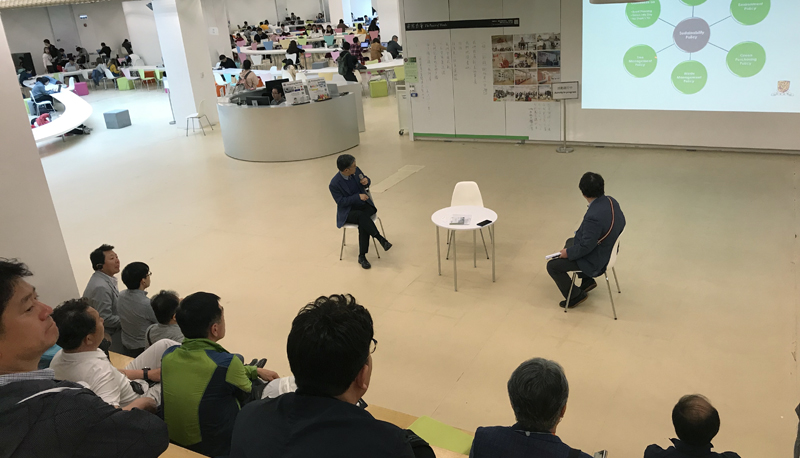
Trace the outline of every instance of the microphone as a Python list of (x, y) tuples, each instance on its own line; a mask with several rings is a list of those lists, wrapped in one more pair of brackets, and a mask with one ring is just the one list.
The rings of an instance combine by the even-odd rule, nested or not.
[[(365, 178), (363, 174), (359, 174), (359, 181), (364, 179)], [(369, 186), (366, 186), (365, 189), (365, 191), (369, 192)]]

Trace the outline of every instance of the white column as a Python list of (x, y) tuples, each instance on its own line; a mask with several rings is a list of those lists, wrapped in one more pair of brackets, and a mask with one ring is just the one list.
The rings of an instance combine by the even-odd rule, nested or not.
[(201, 3), (206, 25), (206, 34), (208, 45), (208, 51), (212, 64), (216, 62), (220, 54), (230, 55), (232, 50), (228, 34), (227, 13), (225, 3), (219, 0), (201, 0)]
[(177, 127), (183, 129), (188, 115), (200, 111), (201, 101), (203, 105), (203, 111), (208, 117), (211, 123), (217, 124), (216, 95), (212, 70), (213, 63), (210, 58), (207, 38), (208, 32), (200, 0), (153, 0), (155, 20), (170, 88), (171, 99)]
[(0, 112), (0, 135), (3, 139), (2, 153), (0, 157), (0, 212), (3, 216), (0, 222), (0, 257), (17, 258), (26, 263), (35, 275), (29, 282), (35, 286), (44, 303), (54, 306), (68, 299), (79, 297), (79, 293), (45, 175), (22, 100), (4, 28), (0, 22), (0, 100), (4, 108)]
[(379, 17), (379, 22), (381, 33), (381, 39), (386, 42), (390, 41), (393, 35), (397, 35), (402, 40), (400, 15), (399, 8), (399, 4), (398, 0), (377, 0), (377, 5), (376, 10)]
[(137, 0), (135, 1), (126, 1), (122, 2), (122, 7), (130, 37), (129, 38), (133, 45), (135, 53), (140, 56), (146, 65), (159, 65), (163, 63), (162, 55), (155, 23), (153, 11), (147, 7), (145, 2)]
[(330, 20), (334, 28), (341, 18), (347, 24), (352, 26), (352, 18), (351, 14), (352, 12), (350, 0), (329, 0)]

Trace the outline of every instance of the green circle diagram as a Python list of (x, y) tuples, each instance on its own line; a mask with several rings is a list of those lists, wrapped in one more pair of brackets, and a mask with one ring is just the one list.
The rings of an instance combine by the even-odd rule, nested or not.
[(687, 95), (695, 94), (702, 90), (706, 84), (708, 74), (706, 69), (699, 61), (684, 61), (676, 66), (672, 73), (672, 83), (677, 90)]
[(626, 7), (626, 14), (632, 25), (641, 28), (651, 27), (659, 18), (661, 11), (661, 5), (659, 0), (647, 0), (647, 1), (636, 3), (628, 3)]
[(681, 0), (682, 3), (689, 6), (698, 6), (706, 2), (706, 0)]
[(754, 25), (764, 20), (768, 15), (770, 8), (771, 0), (733, 0), (731, 3), (731, 14), (735, 20), (744, 25)]
[(727, 55), (726, 61), (729, 69), (735, 74), (744, 78), (751, 77), (759, 73), (763, 68), (766, 62), (766, 51), (762, 46), (754, 42), (743, 42), (734, 46)]
[(649, 46), (645, 45), (636, 45), (628, 50), (624, 56), (623, 61), (625, 67), (628, 73), (637, 78), (643, 78), (649, 76), (655, 71), (657, 64), (657, 56), (655, 50)]

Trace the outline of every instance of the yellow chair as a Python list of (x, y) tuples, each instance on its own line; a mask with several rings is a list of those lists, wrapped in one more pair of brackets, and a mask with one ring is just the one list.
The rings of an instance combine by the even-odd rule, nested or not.
[(289, 46), (291, 42), (291, 40), (289, 39), (281, 39), (280, 42), (281, 48), (285, 50), (286, 48), (287, 50)]
[(327, 81), (332, 81), (334, 76), (334, 73), (328, 72), (327, 73), (323, 73), (321, 74), (323, 78)]
[(380, 62), (379, 60), (369, 60), (371, 61), (366, 61), (366, 65), (376, 64)]

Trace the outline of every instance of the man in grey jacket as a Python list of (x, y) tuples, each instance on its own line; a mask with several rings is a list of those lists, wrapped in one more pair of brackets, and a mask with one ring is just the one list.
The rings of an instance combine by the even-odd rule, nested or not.
[[(113, 341), (112, 337), (120, 331), (120, 321), (117, 310), (117, 303), (119, 295), (117, 279), (113, 276), (120, 272), (120, 261), (112, 246), (103, 244), (89, 255), (94, 271), (82, 296), (90, 300), (91, 306), (97, 310), (100, 316), (104, 321), (106, 340)], [(115, 340), (120, 341), (119, 337)]]

